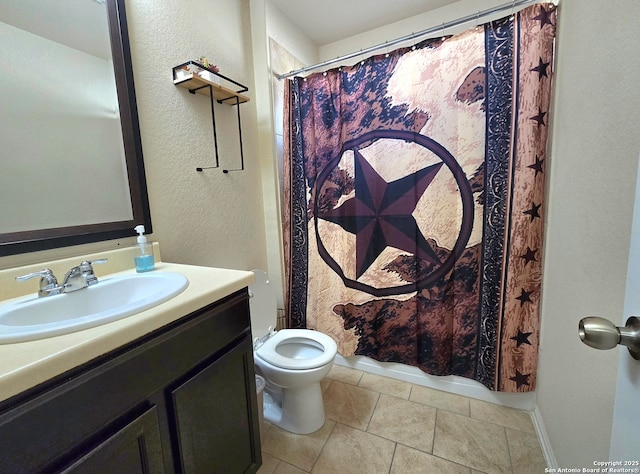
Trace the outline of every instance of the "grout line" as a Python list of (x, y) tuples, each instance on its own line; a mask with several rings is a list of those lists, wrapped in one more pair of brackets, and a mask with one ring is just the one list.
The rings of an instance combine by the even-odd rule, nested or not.
[[(337, 421), (333, 420), (330, 421), (334, 421), (334, 426), (324, 442), (320, 451), (312, 464), (311, 469), (307, 472), (312, 472), (317, 462), (320, 458), (324, 450), (338, 423)], [(325, 424), (327, 419), (329, 418), (325, 418)]]
[(511, 451), (511, 447), (509, 442), (509, 438), (507, 432), (507, 427), (504, 427), (504, 432), (505, 438), (507, 445), (507, 452), (509, 457), (509, 461), (512, 474), (514, 472), (513, 461)]
[(394, 462), (397, 449), (399, 443), (398, 442), (394, 442), (394, 449), (393, 454), (391, 460), (390, 466), (389, 467), (388, 474), (390, 474), (393, 467)]
[(374, 406), (370, 416), (369, 417), (365, 428), (363, 431), (368, 433), (368, 429), (371, 421), (376, 410), (380, 400), (381, 394), (380, 392), (374, 392), (378, 394), (375, 405)]
[(434, 427), (432, 443), (431, 450), (431, 454), (434, 455), (435, 444), (437, 427), (438, 425), (438, 416), (440, 409), (435, 407), (436, 411), (434, 423)]

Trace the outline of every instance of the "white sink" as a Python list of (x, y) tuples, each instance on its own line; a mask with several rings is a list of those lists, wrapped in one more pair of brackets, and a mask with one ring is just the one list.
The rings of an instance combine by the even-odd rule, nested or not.
[(29, 296), (0, 306), (0, 344), (12, 343), (47, 338), (97, 326), (133, 315), (167, 301), (182, 292), (188, 285), (188, 279), (181, 274), (168, 272), (155, 271), (141, 274), (129, 274), (103, 278), (95, 285), (73, 292), (45, 297)]

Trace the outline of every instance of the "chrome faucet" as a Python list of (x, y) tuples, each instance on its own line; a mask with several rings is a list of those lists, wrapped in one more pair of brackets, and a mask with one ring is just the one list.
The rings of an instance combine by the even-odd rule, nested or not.
[(90, 261), (84, 261), (79, 265), (74, 267), (67, 272), (64, 278), (62, 286), (62, 291), (65, 293), (76, 291), (98, 283), (98, 280), (94, 273), (92, 264), (97, 264), (104, 263), (108, 260), (106, 258)]
[(56, 277), (50, 269), (44, 268), (43, 270), (25, 275), (16, 277), (16, 280), (20, 282), (28, 280), (35, 277), (40, 277), (40, 288), (38, 292), (38, 297), (43, 297), (62, 293), (63, 288), (59, 286)]
[(21, 276), (16, 277), (16, 280), (20, 282), (28, 280), (35, 277), (40, 277), (40, 288), (38, 292), (38, 297), (43, 297), (76, 291), (98, 283), (98, 280), (94, 273), (92, 264), (98, 264), (107, 262), (106, 258), (89, 261), (84, 261), (79, 265), (72, 268), (66, 274), (62, 285), (59, 285), (57, 280), (51, 269), (45, 268), (40, 271)]

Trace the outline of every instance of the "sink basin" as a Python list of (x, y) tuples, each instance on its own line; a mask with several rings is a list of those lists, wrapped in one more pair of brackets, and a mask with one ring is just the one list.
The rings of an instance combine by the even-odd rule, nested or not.
[(19, 342), (47, 338), (97, 326), (133, 315), (167, 301), (182, 292), (188, 285), (188, 279), (181, 274), (168, 272), (155, 271), (142, 274), (129, 274), (103, 278), (96, 284), (78, 291), (46, 297), (29, 296), (0, 306), (0, 344)]

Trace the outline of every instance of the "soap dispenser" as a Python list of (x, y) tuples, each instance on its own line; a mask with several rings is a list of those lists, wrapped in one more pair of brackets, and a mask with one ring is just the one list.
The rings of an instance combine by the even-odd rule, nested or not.
[(139, 250), (139, 254), (135, 258), (135, 266), (137, 272), (145, 272), (154, 270), (155, 266), (154, 261), (153, 248), (152, 244), (147, 241), (147, 237), (144, 235), (145, 229), (143, 225), (138, 225), (133, 229), (139, 234), (137, 238), (137, 246)]

